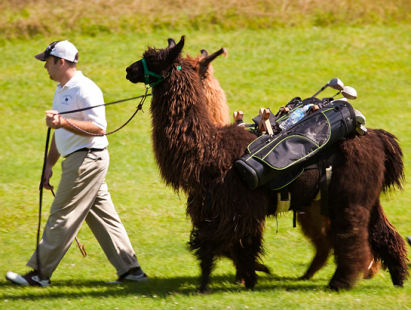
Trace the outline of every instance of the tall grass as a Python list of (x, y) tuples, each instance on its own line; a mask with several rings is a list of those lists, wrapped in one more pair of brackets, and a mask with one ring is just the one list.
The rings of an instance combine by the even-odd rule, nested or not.
[(78, 0), (73, 0), (65, 2), (56, 0), (1, 0), (0, 5), (0, 34), (1, 38), (30, 37), (38, 35), (61, 35), (75, 32), (90, 35), (95, 35), (102, 32), (117, 33), (126, 31), (147, 32), (157, 29), (179, 30), (184, 29), (190, 29), (194, 30), (216, 28), (227, 30), (237, 28), (255, 28), (326, 26), (344, 24), (354, 25), (408, 23), (411, 19), (411, 0), (330, 0), (326, 1), (320, 0), (253, 0), (193, 0), (189, 1), (177, 0), (92, 0), (88, 1)]

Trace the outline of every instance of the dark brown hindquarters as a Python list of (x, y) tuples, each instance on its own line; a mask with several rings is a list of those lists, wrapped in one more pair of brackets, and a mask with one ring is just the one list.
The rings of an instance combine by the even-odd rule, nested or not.
[(304, 209), (305, 213), (299, 215), (299, 222), (305, 235), (311, 240), (316, 250), (316, 254), (307, 272), (301, 278), (308, 279), (325, 264), (330, 251), (334, 249), (336, 258), (337, 270), (329, 286), (335, 289), (351, 287), (361, 275), (365, 278), (371, 278), (378, 269), (380, 260), (389, 268), (394, 285), (401, 286), (407, 275), (407, 253), (405, 243), (401, 237), (386, 217), (379, 202), (380, 191), (395, 187), (401, 188), (403, 173), (402, 152), (394, 136), (382, 130), (374, 130), (370, 129), (368, 134), (359, 137), (353, 135), (340, 144), (346, 159), (345, 166), (335, 167), (330, 187), (330, 217), (320, 215), (318, 202), (314, 202), (311, 206)]

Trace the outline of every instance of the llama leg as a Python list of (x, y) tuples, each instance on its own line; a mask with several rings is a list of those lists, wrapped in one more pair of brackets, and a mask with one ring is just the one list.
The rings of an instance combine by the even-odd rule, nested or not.
[(310, 266), (303, 276), (299, 279), (304, 280), (312, 278), (315, 273), (323, 267), (326, 263), (332, 248), (329, 236), (329, 218), (320, 214), (321, 201), (314, 201), (309, 207), (305, 208), (305, 214), (298, 214), (298, 220), (303, 232), (311, 241), (315, 248), (315, 255)]
[(374, 256), (371, 259), (370, 264), (366, 269), (364, 272), (364, 279), (367, 280), (372, 279), (378, 272), (381, 267), (381, 263), (379, 259), (378, 261)]
[(233, 250), (237, 259), (235, 260), (237, 271), (236, 279), (244, 280), (245, 287), (252, 290), (257, 282), (257, 276), (255, 270), (255, 268), (259, 254), (261, 250), (261, 238), (255, 237), (246, 237), (248, 238), (241, 239), (234, 245)]
[[(244, 284), (245, 283), (240, 272), (238, 270), (238, 261), (233, 247), (230, 247), (230, 250), (226, 251), (223, 252), (222, 255), (232, 260), (236, 270), (235, 282), (242, 284)], [(268, 267), (263, 264), (258, 262), (259, 261), (255, 261), (254, 266), (254, 270), (256, 271), (263, 272), (269, 274), (270, 274)]]
[(214, 267), (216, 254), (216, 249), (217, 245), (209, 241), (205, 241), (200, 239), (201, 231), (197, 228), (193, 228), (191, 232), (189, 245), (194, 254), (200, 262), (201, 273), (200, 286), (200, 292), (204, 294), (211, 292), (207, 288), (208, 282), (209, 284), (210, 275)]
[(256, 261), (254, 265), (255, 272), (256, 271), (263, 272), (267, 274), (270, 274), (270, 271), (267, 266), (263, 264)]
[(403, 239), (395, 229), (395, 228), (388, 220), (384, 213), (381, 205), (378, 201), (374, 206), (371, 212), (369, 231), (370, 231), (369, 240), (373, 253), (376, 259), (380, 259), (385, 266), (388, 267), (394, 286), (402, 287), (404, 281), (408, 275), (408, 268), (407, 264), (408, 260), (407, 255), (407, 248)]
[(299, 278), (302, 280), (307, 280), (312, 278), (316, 272), (322, 268), (326, 263), (330, 253), (331, 249), (330, 245), (326, 238), (322, 238), (322, 239), (311, 240), (314, 244), (316, 252), (312, 262), (307, 270), (304, 275)]
[(236, 251), (235, 251), (233, 246), (230, 246), (229, 249), (228, 249), (222, 253), (222, 255), (232, 260), (235, 268), (236, 270), (235, 282), (240, 284), (244, 284), (244, 278), (243, 280), (240, 270), (239, 272), (238, 261), (236, 254)]
[[(373, 248), (373, 236), (376, 236), (376, 232), (379, 228), (375, 226), (376, 222), (375, 224), (376, 217), (373, 217), (373, 210), (371, 210), (370, 217), (370, 221), (368, 230), (369, 232), (369, 241), (371, 249), (372, 254), (373, 254), (371, 258), (370, 259), (370, 263), (368, 267), (364, 270), (364, 274), (363, 278), (366, 280), (372, 279), (378, 272), (381, 267), (381, 258), (375, 255)], [(374, 208), (379, 205), (379, 201), (375, 204), (373, 208)]]
[(344, 205), (334, 205), (333, 211), (330, 215), (331, 219), (331, 231), (334, 247), (334, 252), (337, 268), (328, 286), (333, 290), (346, 289), (351, 288), (367, 267), (372, 256), (368, 240), (368, 230), (369, 212), (367, 209), (357, 205), (350, 205), (344, 208)]
[[(263, 264), (256, 262), (255, 262), (254, 266), (254, 270), (257, 271), (263, 272), (267, 274), (270, 274), (270, 269), (269, 271), (268, 267)], [(235, 281), (240, 284), (245, 284), (245, 281), (241, 274), (236, 267), (237, 271), (236, 274)]]
[(215, 256), (210, 253), (200, 257), (201, 263), (200, 261), (200, 265), (202, 274), (201, 273), (200, 287), (200, 291), (203, 295), (204, 294), (210, 293), (210, 291), (207, 287), (208, 283), (209, 283), (211, 271), (213, 270), (215, 263)]

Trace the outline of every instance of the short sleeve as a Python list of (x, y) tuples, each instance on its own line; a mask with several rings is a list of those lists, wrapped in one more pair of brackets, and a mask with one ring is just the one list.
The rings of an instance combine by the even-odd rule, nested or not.
[[(106, 131), (107, 125), (105, 114), (105, 106), (98, 107), (80, 112), (84, 115), (83, 116), (85, 121), (90, 121), (95, 124), (102, 129)], [(88, 94), (79, 101), (79, 107), (82, 108), (100, 105), (104, 104), (104, 101), (102, 93), (100, 89), (97, 90), (99, 91), (92, 94)]]

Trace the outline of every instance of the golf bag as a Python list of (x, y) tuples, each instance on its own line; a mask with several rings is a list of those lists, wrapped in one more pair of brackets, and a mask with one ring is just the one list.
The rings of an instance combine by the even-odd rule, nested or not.
[(302, 120), (295, 124), (286, 131), (282, 131), (275, 135), (262, 135), (252, 142), (247, 148), (245, 155), (235, 162), (234, 167), (250, 189), (254, 189), (258, 187), (274, 181), (279, 178), (289, 179), (293, 180), (303, 172), (304, 168), (304, 162), (311, 158), (321, 151), (327, 149), (340, 139), (346, 136), (354, 131), (356, 127), (356, 119), (354, 110), (348, 102), (343, 100), (335, 100), (310, 115), (305, 116)]

